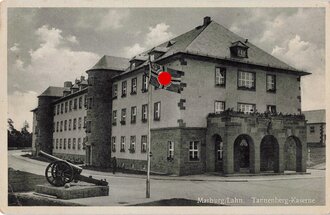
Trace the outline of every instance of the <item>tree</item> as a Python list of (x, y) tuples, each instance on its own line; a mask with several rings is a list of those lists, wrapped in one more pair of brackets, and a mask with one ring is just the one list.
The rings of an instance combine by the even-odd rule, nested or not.
[(24, 122), (21, 131), (16, 130), (14, 126), (14, 123), (12, 119), (8, 118), (7, 122), (8, 124), (8, 128), (7, 132), (8, 136), (8, 147), (31, 147), (32, 145), (32, 133), (31, 133), (28, 131), (29, 125), (27, 121)]

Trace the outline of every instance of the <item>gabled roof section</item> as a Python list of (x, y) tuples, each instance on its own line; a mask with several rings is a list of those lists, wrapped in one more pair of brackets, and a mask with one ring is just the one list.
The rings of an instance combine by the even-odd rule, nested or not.
[(43, 93), (38, 96), (39, 97), (43, 96), (56, 97), (62, 97), (63, 95), (63, 90), (66, 88), (62, 87), (57, 87), (51, 86), (47, 88)]
[[(231, 59), (230, 48), (233, 42), (240, 42), (242, 45), (243, 43), (239, 41), (245, 41), (245, 39), (232, 32), (219, 24), (213, 21), (194, 39), (194, 41), (184, 50), (193, 53), (205, 54), (213, 56), (224, 59)], [(283, 62), (249, 42), (243, 44), (249, 47), (248, 54), (248, 58), (233, 59), (236, 61), (239, 61), (245, 63), (255, 64), (268, 66), (272, 67), (285, 69), (296, 70), (296, 69)]]
[(120, 57), (117, 57), (104, 55), (90, 70), (97, 70), (101, 69), (106, 70), (111, 70), (124, 71), (129, 65), (129, 59)]
[(237, 47), (249, 48), (247, 45), (240, 41), (235, 41), (237, 42), (232, 42), (232, 43), (231, 47), (236, 47), (239, 46)]
[(317, 110), (303, 111), (304, 116), (305, 114), (305, 119), (307, 120), (307, 124), (314, 123), (326, 123), (326, 113), (325, 109), (320, 109), (322, 110)]

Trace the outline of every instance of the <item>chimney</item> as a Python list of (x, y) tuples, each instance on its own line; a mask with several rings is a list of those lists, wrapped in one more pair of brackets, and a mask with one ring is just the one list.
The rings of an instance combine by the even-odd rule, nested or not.
[(203, 24), (203, 26), (206, 26), (211, 23), (211, 18), (209, 16), (205, 16), (207, 17), (204, 17)]

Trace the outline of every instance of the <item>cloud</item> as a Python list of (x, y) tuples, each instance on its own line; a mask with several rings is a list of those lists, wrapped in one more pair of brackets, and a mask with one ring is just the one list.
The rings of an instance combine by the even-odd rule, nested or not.
[(20, 59), (16, 59), (14, 67), (18, 70), (22, 71), (23, 69), (24, 71), (24, 62)]
[(32, 131), (32, 121), (33, 116), (31, 112), (29, 111), (37, 107), (37, 96), (38, 94), (36, 92), (32, 91), (22, 92), (16, 91), (11, 95), (9, 96), (8, 101), (9, 108), (8, 111), (8, 118), (10, 118), (14, 121), (14, 125), (17, 130), (20, 130), (25, 120), (29, 123), (30, 127), (29, 130)]
[(299, 35), (296, 35), (292, 38), (282, 47), (277, 46), (273, 49), (272, 54), (278, 58), (292, 65), (296, 68), (312, 73), (311, 75), (302, 78), (302, 105), (303, 109), (319, 109), (325, 107), (325, 81), (324, 77), (325, 65), (324, 59), (325, 53), (325, 49), (319, 48), (314, 44), (310, 42), (303, 41)]
[(79, 44), (79, 42), (75, 36), (70, 35), (66, 37), (66, 40), (70, 42), (75, 44)]
[(170, 26), (164, 23), (160, 23), (153, 27), (149, 27), (149, 31), (146, 36), (145, 44), (149, 47), (151, 47), (159, 44), (168, 40), (173, 37), (173, 35), (170, 31), (169, 33), (168, 30)]
[(172, 38), (174, 35), (173, 33), (169, 31), (170, 26), (165, 23), (159, 23), (153, 27), (149, 27), (148, 30), (149, 30), (147, 34), (146, 34), (142, 44), (138, 43), (136, 43), (133, 45), (124, 47), (124, 55), (127, 57), (132, 57), (138, 54), (147, 49), (151, 48), (164, 42)]
[(129, 17), (129, 10), (125, 10), (121, 9), (122, 10), (109, 10), (104, 16), (100, 17), (100, 21), (98, 26), (97, 27), (98, 30), (118, 29), (124, 26), (123, 25), (124, 20)]
[(143, 47), (141, 47), (139, 43), (136, 43), (132, 46), (130, 46), (124, 47), (125, 56), (130, 57), (134, 56), (144, 51), (146, 49)]
[(19, 53), (20, 51), (19, 44), (18, 43), (14, 43), (14, 46), (11, 47), (10, 50), (11, 51), (14, 53)]

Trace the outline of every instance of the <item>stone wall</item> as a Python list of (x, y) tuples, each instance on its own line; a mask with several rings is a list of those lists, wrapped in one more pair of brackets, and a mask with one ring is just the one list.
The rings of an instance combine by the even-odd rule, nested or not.
[(110, 147), (111, 141), (111, 134), (112, 100), (112, 83), (111, 78), (119, 73), (117, 71), (103, 70), (91, 70), (87, 71), (90, 84), (89, 84), (88, 88), (87, 99), (91, 104), (88, 103), (86, 104), (92, 108), (87, 110), (87, 122), (91, 120), (91, 133), (87, 133), (88, 143), (92, 147), (91, 154), (92, 152), (91, 159), (89, 165), (106, 167), (111, 163), (109, 162), (111, 155)]

